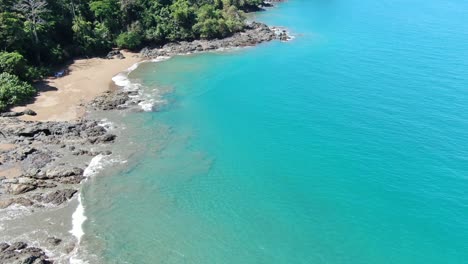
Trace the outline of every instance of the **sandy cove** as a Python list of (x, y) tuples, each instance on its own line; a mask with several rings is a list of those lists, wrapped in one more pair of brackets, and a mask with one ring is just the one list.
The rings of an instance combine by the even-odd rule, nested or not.
[(57, 78), (47, 78), (42, 85), (38, 85), (39, 92), (34, 102), (23, 106), (13, 108), (12, 112), (19, 112), (26, 109), (30, 109), (36, 112), (37, 116), (23, 116), (19, 119), (30, 121), (72, 121), (82, 117), (85, 112), (85, 106), (95, 98), (107, 91), (112, 84), (112, 77), (124, 70), (130, 67), (141, 60), (138, 54), (126, 51), (121, 51), (125, 58), (123, 59), (107, 59), (101, 58), (81, 59), (75, 60), (72, 64), (67, 67), (69, 73), (63, 77)]

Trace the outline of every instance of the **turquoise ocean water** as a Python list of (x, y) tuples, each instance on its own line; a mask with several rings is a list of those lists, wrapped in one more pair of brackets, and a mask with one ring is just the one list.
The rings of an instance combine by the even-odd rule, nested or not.
[(297, 37), (290, 43), (274, 42), (235, 51), (176, 57), (164, 62), (143, 64), (129, 77), (145, 86), (146, 94), (156, 97), (159, 90), (165, 91), (163, 98), (167, 103), (157, 112), (127, 114), (120, 120), (126, 129), (129, 149), (134, 148), (123, 171), (99, 174), (84, 187), (83, 198), (87, 218), (81, 247), (102, 263), (237, 263), (291, 264), (296, 263), (370, 263), (468, 263), (468, 2), (460, 0), (380, 0), (292, 0), (258, 16), (264, 22), (288, 27)]

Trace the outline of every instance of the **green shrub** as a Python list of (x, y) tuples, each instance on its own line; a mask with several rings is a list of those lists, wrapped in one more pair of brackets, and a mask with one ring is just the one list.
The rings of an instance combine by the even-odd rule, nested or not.
[(142, 39), (142, 35), (135, 31), (131, 31), (122, 33), (117, 37), (116, 42), (117, 46), (120, 48), (134, 49), (138, 47), (141, 43)]
[(20, 53), (16, 52), (0, 52), (0, 72), (5, 72), (19, 76), (24, 79), (26, 66), (26, 61), (22, 55)]
[(22, 81), (15, 75), (6, 72), (0, 73), (0, 111), (3, 111), (7, 109), (7, 107), (20, 103), (32, 97), (35, 93), (35, 89), (31, 85), (26, 82)]
[(50, 69), (44, 67), (26, 66), (24, 77), (25, 80), (32, 81), (37, 80), (43, 78), (48, 75), (51, 74)]

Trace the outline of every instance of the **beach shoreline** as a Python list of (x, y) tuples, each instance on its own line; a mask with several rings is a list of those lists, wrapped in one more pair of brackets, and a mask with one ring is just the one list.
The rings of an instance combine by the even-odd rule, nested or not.
[(12, 108), (12, 112), (19, 112), (29, 108), (38, 114), (34, 116), (23, 115), (20, 119), (27, 121), (73, 121), (84, 117), (86, 105), (98, 96), (111, 89), (113, 85), (112, 77), (124, 70), (141, 61), (138, 53), (127, 51), (119, 51), (123, 54), (124, 58), (120, 59), (93, 58), (85, 59), (78, 59), (66, 67), (66, 71), (70, 73), (58, 78), (51, 77), (44, 79), (38, 86), (38, 94), (33, 102), (25, 105)]
[[(40, 92), (33, 104), (13, 108), (14, 113), (30, 109), (38, 115), (24, 115), (17, 117), (0, 117), (4, 138), (0, 138), (1, 149), (0, 172), (7, 170), (19, 172), (13, 177), (0, 177), (0, 218), (11, 208), (24, 207), (29, 213), (40, 212), (45, 216), (41, 220), (50, 218), (50, 214), (61, 209), (66, 215), (61, 215), (62, 221), (61, 225), (66, 227), (60, 233), (32, 242), (32, 246), (44, 249), (43, 254), (60, 263), (69, 263), (72, 257), (76, 258), (77, 247), (83, 234), (81, 227), (86, 218), (80, 195), (81, 184), (95, 173), (87, 173), (97, 156), (109, 159), (112, 154), (112, 145), (116, 137), (115, 133), (100, 120), (92, 120), (90, 113), (113, 110), (120, 112), (125, 109), (133, 111), (153, 111), (153, 102), (146, 102), (142, 97), (140, 87), (128, 81), (128, 74), (137, 68), (139, 64), (145, 61), (159, 61), (174, 56), (252, 46), (272, 40), (288, 40), (285, 31), (259, 23), (253, 23), (251, 27), (244, 32), (222, 40), (184, 42), (167, 44), (162, 47), (148, 48), (139, 53), (121, 51), (125, 59), (111, 59), (95, 58), (76, 61), (69, 66), (70, 74), (57, 79), (46, 79), (47, 87), (56, 87)], [(10, 240), (3, 245), (8, 249), (15, 241)], [(19, 219), (24, 219), (23, 224), (31, 223), (27, 216)], [(17, 226), (10, 219), (6, 227)], [(56, 245), (49, 241), (61, 240)], [(0, 220), (0, 231), (3, 222)]]

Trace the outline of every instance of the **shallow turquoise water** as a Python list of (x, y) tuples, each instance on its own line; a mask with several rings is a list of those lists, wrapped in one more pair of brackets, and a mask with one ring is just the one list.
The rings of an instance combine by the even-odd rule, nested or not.
[(292, 0), (260, 16), (267, 23), (286, 26), (298, 37), (290, 43), (275, 42), (232, 52), (177, 57), (165, 62), (144, 64), (129, 76), (145, 84), (148, 95), (155, 87), (171, 91), (164, 96), (168, 103), (158, 112), (125, 115), (122, 120), (128, 131), (128, 140), (140, 150), (129, 158), (127, 167), (122, 173), (96, 176), (83, 193), (88, 221), (84, 224), (85, 236), (81, 245), (104, 263), (454, 263), (466, 263), (468, 256), (468, 50), (468, 2), (459, 0), (359, 1)]

